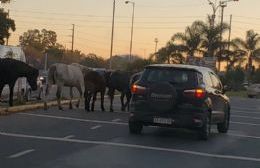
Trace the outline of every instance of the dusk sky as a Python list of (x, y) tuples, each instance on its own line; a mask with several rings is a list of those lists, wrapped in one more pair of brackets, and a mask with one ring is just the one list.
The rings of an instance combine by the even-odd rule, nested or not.
[[(56, 31), (58, 35), (58, 42), (70, 49), (71, 33), (72, 24), (76, 24), (75, 31), (75, 48), (85, 53), (95, 53), (106, 58), (109, 56), (111, 31), (112, 11), (112, 6), (113, 0), (76, 0), (72, 1), (56, 0), (13, 0), (9, 5), (5, 5), (4, 9), (10, 9), (10, 17), (16, 21), (17, 28), (16, 32), (12, 34), (9, 45), (17, 45), (21, 34), (29, 29), (40, 29), (45, 28), (51, 30)], [(194, 20), (206, 20), (207, 14), (212, 14), (211, 6), (209, 6), (207, 0), (135, 0), (136, 6), (134, 32), (133, 53), (145, 57), (154, 52), (155, 45), (154, 41), (155, 37), (159, 39), (158, 47), (163, 46), (171, 37), (175, 32), (183, 32), (186, 26), (190, 25)], [(241, 0), (238, 2), (229, 2), (227, 8), (225, 8), (225, 21), (229, 23), (229, 15), (233, 13), (233, 26), (232, 37), (244, 37), (246, 30), (253, 29), (260, 33), (260, 14), (259, 10), (260, 4), (260, 0)], [(131, 22), (132, 4), (125, 4), (123, 0), (116, 0), (116, 7), (115, 30), (115, 37), (114, 54), (129, 54)], [(219, 13), (216, 21), (219, 22)]]

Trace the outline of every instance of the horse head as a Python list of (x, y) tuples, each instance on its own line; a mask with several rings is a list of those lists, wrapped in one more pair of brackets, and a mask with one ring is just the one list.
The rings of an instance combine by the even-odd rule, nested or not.
[(37, 79), (39, 75), (39, 71), (36, 69), (34, 68), (33, 67), (31, 72), (30, 75), (27, 76), (27, 80), (32, 89), (33, 90), (37, 90)]

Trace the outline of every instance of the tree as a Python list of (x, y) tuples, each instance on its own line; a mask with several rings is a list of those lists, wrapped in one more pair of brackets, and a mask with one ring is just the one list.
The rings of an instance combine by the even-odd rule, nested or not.
[(246, 33), (246, 37), (245, 40), (244, 40), (240, 38), (237, 38), (233, 40), (232, 39), (233, 47), (238, 50), (239, 49), (244, 52), (244, 56), (246, 57), (248, 61), (247, 68), (248, 77), (249, 79), (251, 75), (250, 74), (252, 70), (253, 66), (253, 60), (260, 62), (260, 38), (259, 34), (258, 34), (252, 30), (248, 30)]
[(225, 23), (221, 26), (221, 24), (218, 24), (213, 27), (210, 23), (210, 20), (209, 17), (207, 22), (200, 21), (196, 21), (192, 24), (197, 28), (201, 35), (202, 41), (201, 47), (205, 50), (204, 55), (204, 57), (217, 57), (219, 63), (218, 65), (218, 69), (220, 69), (220, 63), (222, 59), (221, 57), (223, 56), (222, 52), (219, 52), (221, 48), (223, 49), (226, 43), (227, 42), (224, 42), (220, 41), (221, 37), (221, 33), (222, 34), (229, 29), (229, 25)]
[(12, 0), (0, 0), (1, 3), (8, 3)]
[(88, 67), (97, 68), (106, 68), (107, 66), (106, 62), (103, 58), (96, 55), (97, 54), (90, 53), (81, 59), (83, 60), (80, 62), (83, 66), (84, 65)]
[(23, 33), (23, 35), (19, 37), (20, 45), (24, 48), (29, 47), (27, 46), (33, 47), (42, 52), (44, 52), (51, 48), (55, 47), (59, 47), (55, 45), (57, 45), (57, 36), (56, 32), (50, 30), (42, 29), (41, 31), (37, 29), (33, 29), (35, 30), (28, 30), (28, 31)]
[(197, 26), (196, 22), (195, 21), (192, 25), (187, 27), (185, 31), (185, 33), (176, 33), (172, 38), (172, 42), (178, 41), (176, 42), (181, 42), (183, 50), (183, 51), (187, 53), (188, 57), (194, 57), (196, 52), (202, 52), (201, 47), (201, 34)]
[(240, 67), (235, 67), (235, 68), (228, 71), (227, 72), (225, 76), (225, 77), (227, 80), (227, 85), (231, 87), (232, 90), (237, 91), (243, 88), (242, 84), (244, 81), (245, 75), (243, 69)]
[[(2, 9), (0, 9), (0, 44), (3, 45), (5, 44), (5, 39), (9, 38), (10, 36), (10, 35), (9, 31), (12, 30), (10, 31), (15, 31), (16, 29), (14, 20), (13, 20), (8, 17), (8, 13), (6, 12)], [(6, 2), (5, 0), (4, 3)]]
[(156, 61), (158, 63), (163, 63), (167, 62), (168, 64), (172, 63), (181, 64), (185, 62), (185, 59), (182, 53), (185, 49), (183, 45), (177, 45), (171, 41), (169, 42), (168, 42), (166, 46), (161, 48), (155, 55)]
[(149, 59), (137, 59), (132, 62), (127, 64), (127, 66), (125, 70), (132, 72), (139, 72), (143, 70), (145, 66), (149, 65), (153, 63), (153, 61)]

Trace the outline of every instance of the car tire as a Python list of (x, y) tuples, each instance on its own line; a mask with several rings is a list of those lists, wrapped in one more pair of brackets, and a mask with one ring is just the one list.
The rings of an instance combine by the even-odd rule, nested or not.
[(200, 141), (201, 140), (208, 140), (209, 136), (211, 132), (211, 119), (210, 115), (207, 117), (206, 118), (203, 125), (200, 129), (198, 133)]
[(132, 134), (141, 134), (143, 128), (143, 124), (141, 122), (133, 121), (129, 121), (129, 132)]
[(230, 111), (228, 110), (225, 115), (225, 117), (224, 122), (217, 124), (217, 128), (219, 133), (227, 133), (229, 128), (230, 116)]

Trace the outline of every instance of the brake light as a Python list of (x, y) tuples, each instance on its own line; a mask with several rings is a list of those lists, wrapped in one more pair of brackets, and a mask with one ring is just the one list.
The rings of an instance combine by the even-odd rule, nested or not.
[(131, 91), (133, 94), (143, 94), (146, 90), (146, 88), (145, 87), (134, 84), (133, 86), (132, 84)]
[(198, 88), (200, 89), (185, 90), (184, 92), (184, 96), (192, 98), (195, 97), (193, 98), (201, 99), (205, 98), (206, 93), (204, 89)]

